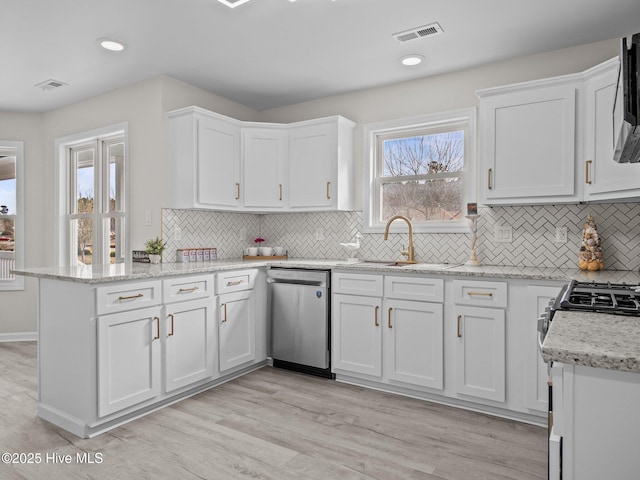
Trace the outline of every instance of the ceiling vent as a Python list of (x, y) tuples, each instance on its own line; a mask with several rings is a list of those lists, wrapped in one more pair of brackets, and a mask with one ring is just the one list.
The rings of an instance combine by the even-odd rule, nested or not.
[(434, 23), (393, 34), (397, 41), (401, 43), (420, 38), (430, 36), (437, 35), (443, 33), (442, 27), (436, 22)]
[(65, 86), (69, 84), (63, 82), (51, 79), (49, 79), (45, 81), (35, 85), (34, 86), (43, 90), (50, 90)]
[(221, 3), (227, 6), (227, 7), (234, 8), (247, 2), (251, 0), (217, 0)]

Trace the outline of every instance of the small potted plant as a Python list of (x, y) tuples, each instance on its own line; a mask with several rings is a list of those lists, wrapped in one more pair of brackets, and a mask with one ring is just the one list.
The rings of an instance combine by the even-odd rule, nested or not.
[(151, 264), (156, 264), (160, 263), (162, 253), (166, 246), (168, 242), (163, 242), (158, 236), (154, 239), (147, 240), (145, 246), (146, 246), (145, 250), (149, 255), (149, 259)]

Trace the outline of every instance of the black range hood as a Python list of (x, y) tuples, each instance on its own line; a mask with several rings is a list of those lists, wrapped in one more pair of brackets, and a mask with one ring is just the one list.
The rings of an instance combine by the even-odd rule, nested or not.
[[(615, 146), (614, 161), (621, 163), (635, 163), (640, 162), (640, 85), (639, 81), (640, 67), (640, 32), (632, 36), (629, 42), (626, 37), (621, 40), (621, 48), (618, 88), (623, 90), (616, 95), (616, 102), (614, 106), (614, 132)], [(620, 123), (622, 117), (622, 125), (617, 127)]]

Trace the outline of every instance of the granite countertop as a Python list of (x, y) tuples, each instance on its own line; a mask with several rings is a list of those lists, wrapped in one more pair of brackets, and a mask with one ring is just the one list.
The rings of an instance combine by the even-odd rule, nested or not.
[(640, 317), (569, 311), (557, 311), (553, 318), (550, 328), (543, 345), (543, 357), (546, 362), (552, 361), (598, 368), (640, 373)]
[(209, 262), (187, 263), (163, 263), (156, 265), (140, 263), (117, 264), (102, 266), (53, 267), (18, 269), (12, 271), (16, 274), (33, 277), (84, 283), (96, 283), (131, 280), (190, 274), (207, 273), (251, 267), (275, 266), (280, 267), (319, 269), (332, 269), (344, 271), (404, 274), (423, 274), (453, 276), (490, 277), (567, 282), (572, 279), (620, 283), (621, 282), (640, 284), (640, 272), (607, 270), (597, 272), (585, 272), (578, 269), (543, 268), (512, 266), (478, 266), (426, 264), (395, 266), (386, 265), (392, 262), (367, 262), (353, 263), (337, 259), (312, 259), (296, 258), (285, 260), (257, 260), (245, 261), (241, 258)]

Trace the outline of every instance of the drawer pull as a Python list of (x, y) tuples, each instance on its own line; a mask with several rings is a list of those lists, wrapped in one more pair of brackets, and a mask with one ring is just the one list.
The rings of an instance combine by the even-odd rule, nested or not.
[(240, 199), (240, 183), (235, 183), (236, 189), (236, 194), (235, 199), (238, 200)]
[(283, 189), (282, 184), (279, 184), (279, 201), (282, 201), (283, 199)]
[(393, 328), (391, 322), (391, 318), (392, 310), (391, 306), (388, 310), (388, 327), (389, 329)]
[(242, 280), (237, 280), (239, 281), (228, 281), (226, 285), (227, 287), (240, 285), (242, 282)]
[(457, 318), (457, 337), (462, 337), (461, 326), (462, 315), (458, 315)]
[(119, 296), (119, 301), (129, 300), (133, 299), (142, 298), (144, 295), (142, 293), (138, 293), (140, 294), (129, 296)]
[(185, 293), (190, 293), (199, 290), (199, 287), (195, 286), (194, 287), (188, 288), (181, 288), (178, 290), (178, 294)]
[(374, 324), (377, 328), (380, 325), (378, 319), (379, 306), (375, 306), (375, 316), (374, 318), (375, 320)]
[(331, 182), (326, 182), (326, 195), (327, 199), (331, 199), (330, 192), (330, 190)]
[(489, 292), (476, 292), (471, 291), (467, 292), (468, 297), (469, 296), (485, 296), (492, 297), (493, 295), (493, 293)]
[(153, 340), (157, 340), (160, 339), (160, 318), (156, 316), (157, 317), (153, 317), (153, 321), (154, 319), (157, 323), (156, 324), (156, 336), (153, 337)]
[(492, 190), (493, 186), (492, 184), (493, 170), (494, 169), (490, 168), (488, 170), (488, 190)]
[(172, 314), (167, 315), (170, 317), (171, 321), (171, 330), (167, 337), (169, 337), (174, 335), (174, 315)]

